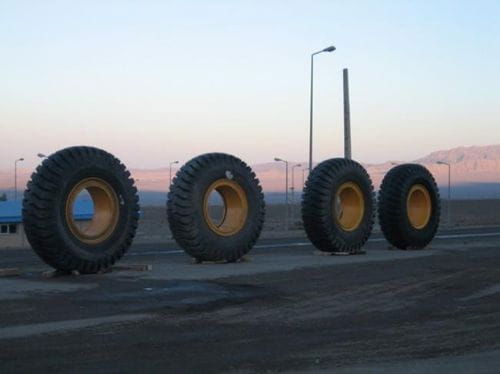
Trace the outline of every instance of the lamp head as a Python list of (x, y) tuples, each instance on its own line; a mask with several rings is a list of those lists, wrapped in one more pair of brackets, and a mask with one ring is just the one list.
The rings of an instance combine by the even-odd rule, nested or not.
[(332, 52), (336, 50), (336, 47), (334, 46), (330, 46), (328, 47), (324, 49), (323, 48), (323, 52)]

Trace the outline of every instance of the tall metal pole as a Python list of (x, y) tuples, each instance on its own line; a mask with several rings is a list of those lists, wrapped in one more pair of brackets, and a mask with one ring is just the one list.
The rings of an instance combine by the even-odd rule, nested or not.
[(313, 139), (313, 88), (314, 56), (320, 53), (325, 52), (332, 52), (336, 50), (335, 46), (330, 46), (320, 51), (316, 52), (311, 55), (310, 72), (310, 115), (309, 138), (309, 172), (312, 168)]
[(305, 171), (309, 169), (307, 168), (303, 168), (302, 171), (302, 189), (306, 188), (305, 187)]
[(292, 223), (293, 226), (294, 218), (294, 207), (295, 203), (294, 192), (295, 188), (294, 183), (294, 170), (296, 166), (300, 166), (300, 164), (298, 165), (293, 165), (291, 169), (292, 171), (291, 190), (291, 194), (292, 194), (291, 198), (290, 213), (290, 220)]
[(15, 160), (14, 164), (15, 168), (14, 179), (14, 200), (17, 200), (17, 163), (21, 161), (24, 161), (24, 158), (18, 158), (20, 159)]
[(285, 222), (286, 230), (288, 230), (289, 224), (289, 209), (288, 188), (288, 161), (280, 158), (275, 157), (273, 161), (280, 162), (284, 162), (286, 166), (285, 183)]
[(292, 223), (294, 222), (295, 210), (295, 199), (294, 194), (295, 190), (295, 186), (294, 179), (295, 181), (294, 173), (294, 169), (298, 167), (299, 167), (303, 166), (299, 163), (292, 166), (292, 173), (291, 190), (292, 194), (291, 203), (291, 219)]
[(348, 73), (348, 69), (344, 67), (343, 72), (343, 91), (344, 113), (344, 156), (347, 160), (352, 158), (351, 147), (351, 138), (350, 115), (350, 107), (349, 92)]
[(288, 189), (288, 161), (284, 161), (286, 165), (286, 179), (285, 188), (286, 192), (285, 196), (286, 204), (286, 230), (290, 229), (289, 228), (289, 208)]
[(444, 165), (448, 166), (448, 195), (447, 214), (447, 222), (449, 227), (451, 227), (451, 164), (447, 162), (441, 161), (437, 161), (437, 164)]
[(313, 139), (313, 82), (314, 60), (314, 55), (317, 53), (313, 53), (311, 56), (310, 71), (310, 115), (309, 148), (309, 171), (310, 173), (312, 169), (312, 165)]
[(451, 184), (451, 166), (449, 163), (448, 166), (448, 206), (447, 213), (448, 217), (447, 218), (448, 222), (448, 226), (452, 227), (451, 226)]
[(291, 200), (292, 204), (293, 205), (295, 201), (294, 196), (295, 187), (294, 182), (294, 169), (303, 165), (300, 164), (296, 164), (292, 166), (292, 177), (291, 186), (292, 196)]

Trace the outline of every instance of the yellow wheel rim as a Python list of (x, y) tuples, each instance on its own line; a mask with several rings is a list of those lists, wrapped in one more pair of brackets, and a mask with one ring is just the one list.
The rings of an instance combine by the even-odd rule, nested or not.
[(365, 201), (364, 196), (358, 184), (351, 182), (346, 182), (340, 186), (336, 193), (334, 201), (334, 216), (341, 228), (345, 231), (353, 231), (357, 229), (361, 223), (364, 216), (365, 208)]
[[(117, 195), (111, 186), (106, 182), (99, 178), (86, 178), (73, 187), (68, 196), (66, 203), (66, 221), (71, 233), (81, 241), (88, 244), (98, 244), (108, 239), (115, 229), (117, 225), (119, 216), (119, 200)], [(89, 224), (83, 225), (76, 222), (73, 216), (74, 205), (77, 197), (83, 190), (87, 190), (93, 202), (94, 208), (94, 214)]]
[(428, 223), (430, 219), (432, 210), (432, 204), (430, 195), (428, 189), (424, 186), (420, 184), (415, 184), (417, 185), (412, 186), (408, 194), (407, 201), (407, 212), (409, 221), (413, 228), (417, 229), (421, 229), (425, 227)]
[[(225, 179), (219, 179), (210, 185), (206, 191), (204, 197), (204, 202), (203, 209), (205, 221), (210, 229), (215, 233), (221, 236), (230, 236), (236, 234), (244, 227), (248, 214), (248, 201), (245, 193), (241, 186), (233, 180)], [(210, 215), (209, 206), (209, 196), (213, 191), (217, 191), (222, 198), (224, 204), (222, 219), (218, 222), (214, 222)]]

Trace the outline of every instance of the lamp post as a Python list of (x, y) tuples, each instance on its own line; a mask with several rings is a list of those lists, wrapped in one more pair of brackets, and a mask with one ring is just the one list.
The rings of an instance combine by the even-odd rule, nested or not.
[(313, 141), (313, 83), (314, 61), (314, 56), (323, 52), (332, 52), (336, 49), (333, 45), (328, 47), (324, 49), (314, 53), (311, 56), (311, 61), (310, 66), (311, 70), (310, 83), (310, 112), (309, 145), (309, 171), (313, 170), (312, 169), (312, 163)]
[(310, 170), (307, 168), (303, 168), (302, 171), (302, 189), (306, 188), (305, 187), (305, 171), (306, 171)]
[(24, 161), (24, 158), (18, 158), (20, 159), (16, 159), (14, 163), (15, 168), (14, 183), (14, 196), (15, 196), (14, 200), (17, 200), (17, 163), (20, 162)]
[(296, 167), (300, 167), (303, 165), (299, 164), (294, 164), (291, 169), (292, 173), (291, 186), (291, 191), (292, 195), (291, 199), (292, 205), (292, 207), (295, 202), (294, 197), (294, 189), (295, 191), (294, 182), (294, 170)]
[(172, 165), (180, 163), (179, 162), (177, 159), (176, 161), (170, 162), (169, 167), (169, 189), (170, 191), (170, 187), (172, 182)]
[(437, 161), (437, 164), (441, 165), (445, 165), (448, 166), (448, 197), (447, 216), (447, 222), (449, 227), (451, 227), (451, 212), (450, 214), (451, 208), (451, 166), (449, 163), (442, 161)]
[(291, 188), (291, 212), (290, 212), (292, 224), (293, 224), (294, 220), (295, 212), (295, 204), (294, 193), (295, 189), (294, 180), (294, 170), (296, 167), (300, 167), (303, 165), (299, 164), (294, 164), (291, 169), (292, 173)]
[(285, 222), (286, 230), (288, 230), (288, 219), (289, 215), (288, 211), (289, 207), (288, 194), (288, 161), (280, 158), (275, 158), (273, 159), (277, 162), (284, 162), (286, 166), (285, 183), (285, 211), (286, 217)]

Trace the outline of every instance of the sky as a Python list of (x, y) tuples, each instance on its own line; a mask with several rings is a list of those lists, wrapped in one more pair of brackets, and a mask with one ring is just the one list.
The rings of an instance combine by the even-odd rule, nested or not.
[(163, 168), (172, 160), (186, 161), (199, 154), (213, 151), (231, 153), (251, 164), (272, 161), (274, 157), (303, 162), (308, 159), (310, 54), (333, 44), (336, 52), (316, 55), (314, 62), (314, 161), (343, 156), (342, 68), (349, 68), (350, 81), (353, 159), (372, 164), (389, 160), (412, 160), (436, 150), (465, 145), (500, 144), (500, 1), (395, 0), (391, 1), (221, 1), (129, 1), (125, 0), (47, 1), (0, 0), (0, 64), (2, 75), (0, 82), (0, 169), (12, 168), (15, 158), (24, 157), (24, 168), (38, 164), (37, 153), (49, 154), (72, 145), (93, 145), (113, 153), (131, 168)]

